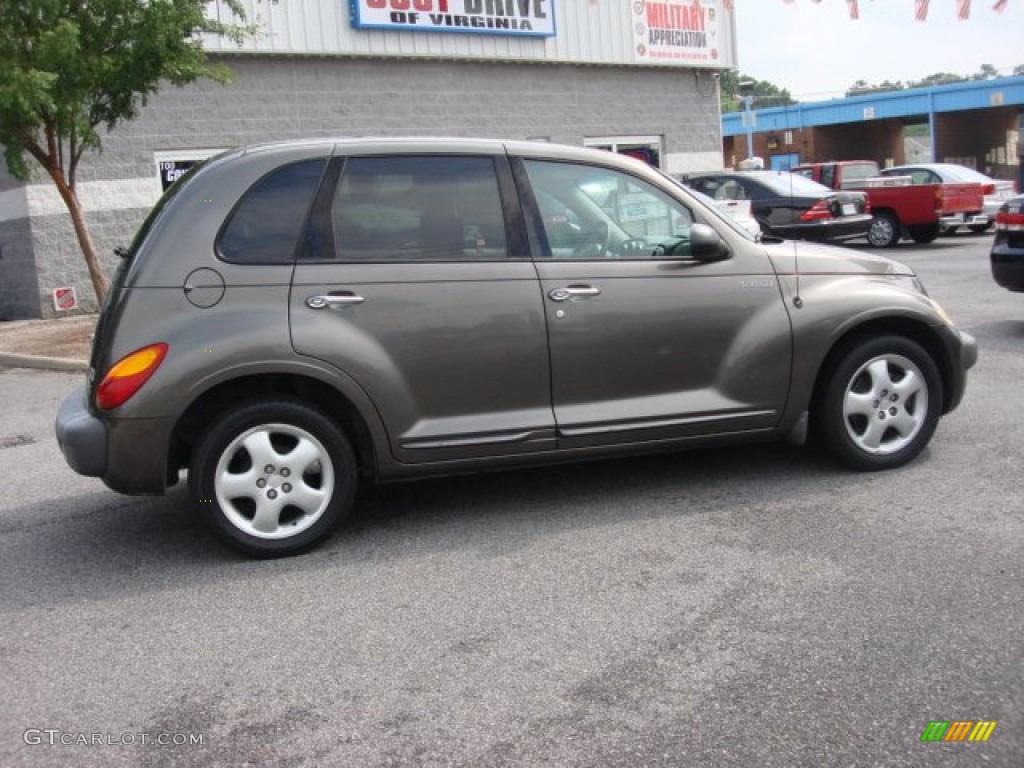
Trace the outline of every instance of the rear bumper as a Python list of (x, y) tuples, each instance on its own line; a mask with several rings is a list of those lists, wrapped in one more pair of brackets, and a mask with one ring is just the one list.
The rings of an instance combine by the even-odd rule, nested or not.
[(85, 387), (69, 393), (59, 408), (55, 424), (55, 431), (59, 446), (69, 467), (81, 475), (100, 478), (108, 487), (117, 492), (132, 495), (162, 494), (168, 485), (167, 466), (168, 447), (173, 424), (167, 419), (101, 419), (92, 414), (89, 408)]
[(105, 424), (90, 413), (87, 402), (87, 396), (84, 386), (69, 394), (61, 404), (56, 419), (55, 428), (58, 444), (67, 463), (74, 471), (82, 475), (92, 477), (102, 477), (106, 471), (108, 451), (108, 438)]
[(943, 230), (954, 230), (961, 226), (987, 226), (990, 220), (989, 216), (983, 213), (965, 213), (940, 217), (940, 225)]

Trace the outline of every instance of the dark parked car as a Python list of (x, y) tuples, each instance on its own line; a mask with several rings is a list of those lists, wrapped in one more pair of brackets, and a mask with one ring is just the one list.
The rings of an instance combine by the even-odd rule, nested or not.
[(684, 183), (716, 200), (750, 200), (751, 213), (767, 236), (824, 242), (866, 237), (872, 220), (866, 194), (858, 191), (834, 191), (816, 182), (799, 175), (780, 171), (739, 171), (696, 175), (686, 178)]
[(86, 386), (67, 397), (57, 416), (57, 438), (70, 467), (126, 494), (160, 494), (186, 470), (194, 504), (225, 543), (257, 556), (294, 553), (322, 539), (349, 512), (359, 483), (747, 440), (786, 439), (801, 443), (809, 431), (841, 461), (860, 470), (891, 469), (917, 456), (933, 436), (940, 416), (958, 406), (977, 349), (971, 336), (960, 333), (907, 267), (882, 257), (796, 242), (763, 243), (694, 195), (640, 162), (610, 153), (541, 143), (455, 140), (321, 140), (236, 149), (199, 165), (167, 191), (126, 251), (97, 325)]
[(995, 215), (995, 234), (990, 256), (993, 276), (997, 284), (1011, 291), (1024, 293), (1024, 195), (1020, 195), (1004, 203)]

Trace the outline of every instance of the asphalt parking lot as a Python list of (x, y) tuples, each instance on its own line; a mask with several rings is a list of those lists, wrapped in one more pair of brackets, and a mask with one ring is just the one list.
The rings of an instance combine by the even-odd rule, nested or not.
[[(888, 252), (916, 268), (931, 292), (979, 342), (981, 356), (960, 409), (944, 419), (924, 456), (900, 471), (854, 475), (809, 452), (783, 446), (736, 448), (427, 481), (364, 490), (355, 517), (312, 554), (280, 561), (250, 562), (219, 547), (188, 508), (183, 488), (163, 498), (122, 498), (66, 468), (51, 432), (56, 405), (82, 375), (0, 369), (0, 458), (6, 483), (0, 502), (0, 659), (5, 696), (0, 699), (0, 765), (682, 766), (1024, 766), (1024, 506), (1020, 385), (1024, 378), (1024, 294), (1009, 294), (992, 283), (986, 258), (991, 236), (964, 235), (925, 246), (906, 244)], [(998, 721), (986, 743), (926, 743), (920, 735), (933, 720)]]

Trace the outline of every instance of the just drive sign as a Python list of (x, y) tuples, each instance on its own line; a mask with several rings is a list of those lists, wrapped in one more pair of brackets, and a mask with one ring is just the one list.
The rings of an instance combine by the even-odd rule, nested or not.
[(555, 0), (351, 0), (353, 26), (357, 28), (506, 35), (551, 36), (555, 35), (554, 6)]

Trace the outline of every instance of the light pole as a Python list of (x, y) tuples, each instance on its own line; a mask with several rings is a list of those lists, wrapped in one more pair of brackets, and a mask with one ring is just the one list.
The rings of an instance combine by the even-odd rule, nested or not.
[(744, 124), (746, 128), (747, 150), (747, 159), (753, 158), (753, 130), (755, 117), (751, 107), (753, 100), (752, 90), (756, 83), (751, 80), (743, 80), (738, 82), (739, 92), (744, 105)]

